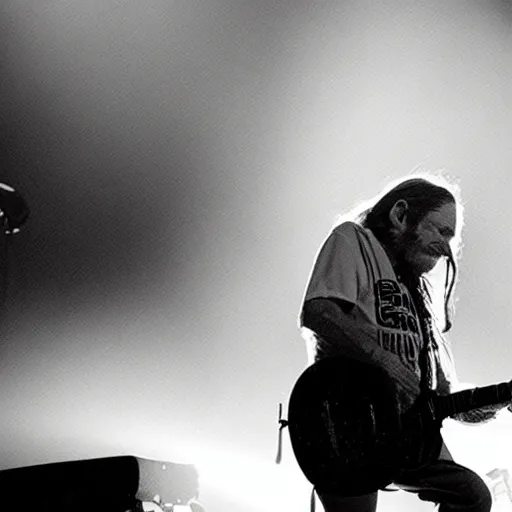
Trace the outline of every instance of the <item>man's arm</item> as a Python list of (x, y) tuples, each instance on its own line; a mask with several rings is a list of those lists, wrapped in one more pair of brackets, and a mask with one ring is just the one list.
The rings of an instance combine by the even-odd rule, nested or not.
[(367, 324), (358, 323), (350, 312), (353, 305), (347, 302), (328, 298), (315, 298), (305, 302), (303, 310), (302, 320), (303, 326), (309, 329), (321, 338), (329, 355), (343, 355), (384, 369), (397, 384), (401, 392), (406, 407), (412, 404), (420, 392), (420, 383), (416, 374), (400, 363), (396, 356), (380, 347), (377, 342), (377, 329)]

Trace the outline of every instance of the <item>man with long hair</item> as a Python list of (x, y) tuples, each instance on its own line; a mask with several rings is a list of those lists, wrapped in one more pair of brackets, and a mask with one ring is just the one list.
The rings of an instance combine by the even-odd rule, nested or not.
[[(460, 255), (462, 220), (462, 207), (457, 188), (440, 177), (414, 176), (401, 181), (385, 191), (359, 214), (340, 222), (327, 237), (318, 253), (308, 282), (300, 315), (300, 327), (307, 344), (310, 363), (329, 357), (341, 356), (354, 359), (385, 370), (395, 383), (401, 405), (406, 409), (414, 403), (422, 391), (433, 390), (442, 395), (455, 391), (457, 384), (451, 351), (444, 335), (451, 327), (453, 304), (453, 292), (457, 276), (457, 260)], [(485, 483), (475, 472), (454, 462), (444, 444), (438, 461), (405, 476), (395, 485), (406, 491), (416, 493), (421, 500), (438, 503), (440, 512), (490, 512), (492, 501), (490, 491)], [(378, 491), (363, 496), (345, 497), (324, 493), (316, 489), (326, 512), (376, 512)], [(496, 406), (456, 415), (455, 420), (472, 423), (486, 422), (496, 416)], [(428, 278), (441, 259), (446, 262), (446, 279), (442, 279), (441, 289)]]

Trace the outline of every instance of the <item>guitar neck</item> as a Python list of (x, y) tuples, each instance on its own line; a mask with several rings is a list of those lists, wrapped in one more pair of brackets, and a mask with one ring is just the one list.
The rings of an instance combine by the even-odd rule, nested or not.
[(466, 412), (486, 406), (504, 404), (512, 402), (512, 391), (511, 384), (509, 382), (461, 391), (449, 395), (436, 397), (436, 411), (440, 419), (453, 416), (460, 413)]

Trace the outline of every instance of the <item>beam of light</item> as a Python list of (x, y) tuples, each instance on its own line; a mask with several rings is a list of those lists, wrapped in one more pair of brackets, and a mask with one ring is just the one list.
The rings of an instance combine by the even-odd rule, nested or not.
[[(120, 451), (145, 458), (191, 464), (195, 466), (199, 475), (199, 501), (208, 512), (220, 512), (224, 510), (242, 510), (246, 512), (280, 512), (284, 510), (308, 509), (312, 486), (307, 481), (296, 464), (289, 440), (286, 435), (283, 444), (283, 459), (280, 465), (275, 464), (277, 432), (275, 439), (269, 440), (269, 450), (262, 453), (248, 445), (242, 445), (204, 435), (199, 431), (186, 425), (174, 425), (172, 433), (168, 427), (147, 424), (118, 436), (118, 444), (110, 448), (117, 453)], [(109, 432), (102, 432), (108, 436)]]
[[(246, 511), (263, 512), (275, 512), (287, 509), (296, 509), (307, 504), (311, 488), (304, 478), (293, 468), (293, 460), (291, 468), (287, 463), (278, 465), (272, 460), (271, 455), (258, 455), (248, 450), (244, 450), (226, 443), (199, 443), (194, 440), (182, 444), (180, 448), (194, 463), (199, 472), (200, 488), (206, 492), (212, 490), (226, 497), (240, 508)], [(202, 500), (207, 511), (208, 504)]]

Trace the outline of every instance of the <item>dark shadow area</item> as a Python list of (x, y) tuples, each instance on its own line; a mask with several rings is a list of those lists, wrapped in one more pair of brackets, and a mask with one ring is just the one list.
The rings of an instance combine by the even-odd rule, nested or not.
[(24, 42), (6, 15), (0, 23), (3, 80), (0, 92), (0, 112), (3, 128), (0, 138), (0, 181), (11, 185), (22, 193), (31, 208), (31, 218), (23, 232), (13, 239), (11, 248), (9, 304), (11, 308), (28, 308), (46, 303), (57, 305), (49, 310), (52, 314), (70, 312), (94, 302), (98, 308), (120, 305), (119, 301), (143, 300), (164, 293), (169, 301), (184, 282), (198, 242), (192, 238), (208, 208), (208, 175), (203, 166), (207, 158), (201, 132), (191, 124), (177, 98), (158, 109), (156, 101), (147, 98), (152, 92), (129, 85), (119, 90), (119, 100), (115, 101), (115, 91), (87, 91), (80, 97), (80, 73), (63, 75), (60, 80), (52, 76), (40, 79), (23, 60)]

